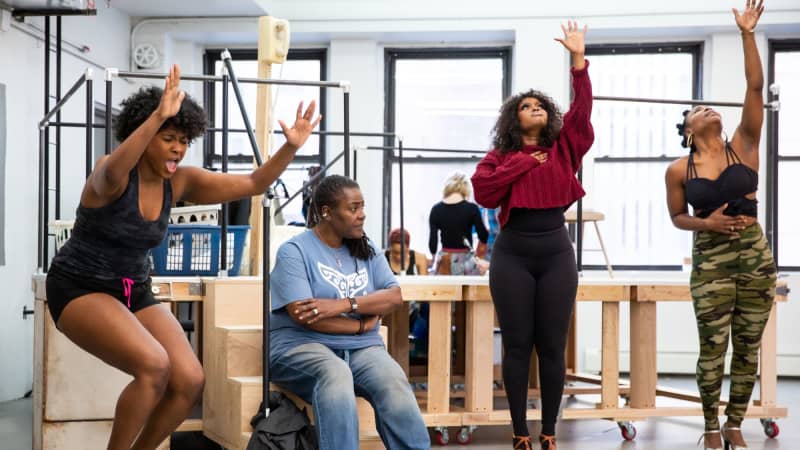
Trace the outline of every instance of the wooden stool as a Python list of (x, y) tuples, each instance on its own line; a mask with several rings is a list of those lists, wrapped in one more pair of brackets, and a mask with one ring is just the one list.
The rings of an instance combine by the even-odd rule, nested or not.
[[(600, 245), (600, 249), (583, 249), (589, 251), (602, 251), (610, 277), (613, 277), (613, 270), (608, 258), (597, 222), (604, 220), (604, 214), (596, 211), (584, 209), (582, 212), (581, 234), (582, 240), (585, 235), (584, 230), (584, 224), (587, 222), (592, 222)], [(571, 209), (565, 212), (565, 220), (567, 224), (577, 223), (577, 210)]]

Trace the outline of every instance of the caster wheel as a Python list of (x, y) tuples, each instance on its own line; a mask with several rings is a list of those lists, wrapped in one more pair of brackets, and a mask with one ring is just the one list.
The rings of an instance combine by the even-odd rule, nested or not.
[(770, 419), (763, 419), (761, 420), (763, 427), (766, 436), (770, 438), (775, 438), (779, 435), (780, 429), (777, 423)]
[(630, 441), (634, 440), (637, 434), (637, 431), (633, 423), (629, 422), (618, 423), (620, 428), (622, 436), (626, 441)]
[(435, 437), (436, 441), (439, 446), (447, 446), (449, 443), (449, 433), (447, 428), (440, 428), (436, 430)]
[(456, 437), (457, 442), (461, 445), (467, 445), (471, 443), (473, 436), (472, 431), (470, 427), (462, 427)]

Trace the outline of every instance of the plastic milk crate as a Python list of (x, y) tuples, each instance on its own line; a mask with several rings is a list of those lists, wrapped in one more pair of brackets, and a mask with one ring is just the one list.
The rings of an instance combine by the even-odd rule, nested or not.
[[(221, 227), (214, 225), (169, 225), (165, 238), (160, 245), (152, 250), (153, 263), (154, 267), (153, 275), (197, 275), (214, 276), (218, 275), (220, 262), (221, 232)], [(236, 226), (228, 226), (227, 259), (227, 268), (229, 276), (237, 276), (240, 269), (247, 234), (250, 227), (246, 224)]]

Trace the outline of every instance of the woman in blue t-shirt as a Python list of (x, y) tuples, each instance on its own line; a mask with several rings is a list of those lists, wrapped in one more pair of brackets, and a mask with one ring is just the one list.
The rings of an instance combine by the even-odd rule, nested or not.
[(346, 177), (334, 175), (325, 178), (314, 192), (308, 222), (311, 228), (280, 245), (271, 278), (270, 364), (272, 381), (312, 403), (320, 450), (358, 450), (358, 417), (355, 400), (356, 394), (366, 398), (375, 409), (377, 429), (386, 447), (393, 449), (429, 449), (430, 441), (414, 395), (403, 371), (387, 352), (378, 331), (381, 317), (402, 303), (400, 288), (387, 263), (364, 233), (364, 199), (357, 183)]

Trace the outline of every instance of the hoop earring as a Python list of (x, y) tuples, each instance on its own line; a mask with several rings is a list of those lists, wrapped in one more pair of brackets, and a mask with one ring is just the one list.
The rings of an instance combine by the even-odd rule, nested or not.
[(691, 148), (692, 147), (693, 139), (693, 133), (689, 133), (687, 136), (687, 147)]

